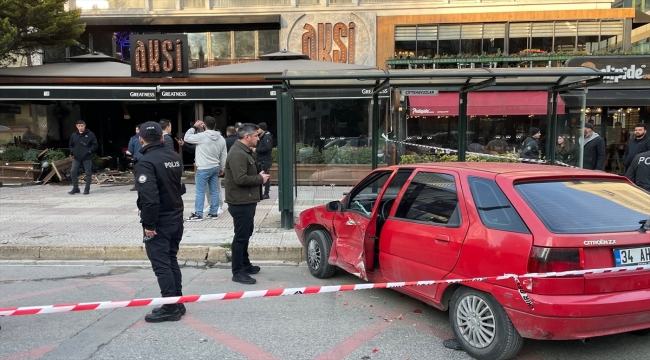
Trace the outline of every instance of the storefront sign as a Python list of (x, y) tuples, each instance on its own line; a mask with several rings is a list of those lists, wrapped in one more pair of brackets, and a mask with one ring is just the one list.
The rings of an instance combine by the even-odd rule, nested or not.
[(439, 94), (439, 90), (404, 90), (403, 93), (404, 96), (436, 96)]
[(590, 67), (605, 72), (624, 72), (624, 75), (612, 76), (607, 76), (603, 78), (603, 84), (596, 87), (621, 88), (646, 88), (650, 87), (650, 57), (646, 56), (603, 56), (601, 57), (595, 56), (593, 57), (574, 57), (566, 61), (566, 66), (581, 66)]
[(283, 15), (283, 21), (289, 25), (281, 30), (281, 39), (286, 39), (286, 46), (281, 43), (281, 47), (293, 52), (302, 53), (309, 56), (312, 60), (362, 65), (375, 66), (376, 60), (376, 13), (365, 13), (359, 13), (291, 14)]
[(244, 99), (249, 100), (263, 100), (276, 101), (276, 93), (271, 86), (160, 86), (160, 100), (240, 100)]
[(131, 71), (131, 77), (189, 77), (188, 58), (188, 42), (187, 35), (183, 34), (165, 34), (159, 35), (148, 34), (144, 35), (130, 35)]
[(0, 86), (0, 98), (7, 100), (72, 100), (123, 101), (157, 101), (156, 87), (130, 87), (88, 86)]

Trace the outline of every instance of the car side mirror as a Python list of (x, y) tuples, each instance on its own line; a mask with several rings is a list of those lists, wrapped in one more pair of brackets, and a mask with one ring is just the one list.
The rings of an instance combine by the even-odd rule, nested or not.
[(332, 201), (326, 204), (326, 211), (332, 212), (336, 212), (340, 210), (341, 210), (341, 205), (340, 201)]
[(345, 196), (348, 195), (348, 192), (343, 192), (344, 197)]

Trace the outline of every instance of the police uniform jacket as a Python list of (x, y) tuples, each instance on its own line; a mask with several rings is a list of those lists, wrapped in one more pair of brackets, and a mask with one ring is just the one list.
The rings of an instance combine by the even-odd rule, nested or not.
[(650, 151), (646, 151), (635, 156), (630, 166), (627, 168), (626, 175), (630, 180), (640, 187), (650, 192)]
[(154, 230), (158, 227), (175, 222), (183, 223), (183, 208), (181, 178), (182, 173), (181, 158), (177, 153), (168, 151), (163, 143), (156, 142), (145, 146), (140, 151), (143, 155), (135, 165), (135, 176), (137, 183), (138, 196), (137, 205), (140, 212), (141, 222), (146, 230)]

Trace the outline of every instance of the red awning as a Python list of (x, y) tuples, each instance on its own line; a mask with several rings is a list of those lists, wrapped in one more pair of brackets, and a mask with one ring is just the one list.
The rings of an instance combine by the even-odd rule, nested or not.
[[(519, 92), (472, 92), (468, 94), (468, 115), (543, 115), (547, 114), (547, 92), (543, 91), (523, 91)], [(436, 96), (409, 96), (410, 116), (458, 116), (459, 108), (459, 93), (440, 93)], [(565, 104), (558, 95), (558, 105), (557, 114), (565, 114)]]

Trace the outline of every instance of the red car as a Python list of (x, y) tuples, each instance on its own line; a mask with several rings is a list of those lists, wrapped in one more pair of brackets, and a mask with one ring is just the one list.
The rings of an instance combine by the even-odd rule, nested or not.
[[(650, 231), (645, 232), (650, 223), (650, 194), (622, 177), (602, 172), (531, 164), (485, 163), (434, 163), (386, 167), (375, 170), (362, 180), (341, 200), (301, 212), (295, 229), (306, 250), (309, 270), (317, 278), (329, 278), (340, 268), (370, 282), (394, 282), (489, 277), (510, 274), (544, 273), (650, 264)], [(535, 306), (533, 310), (523, 301), (513, 279), (397, 288), (397, 290), (442, 310), (449, 310), (451, 326), (459, 345), (470, 355), (479, 359), (506, 359), (516, 356), (525, 339), (582, 339), (650, 328), (650, 271), (638, 271), (551, 278), (524, 278), (520, 281)]]

